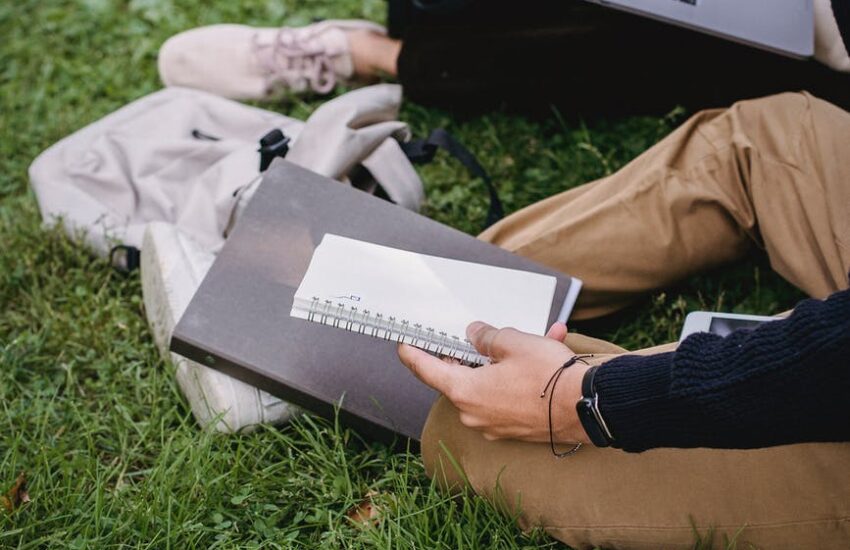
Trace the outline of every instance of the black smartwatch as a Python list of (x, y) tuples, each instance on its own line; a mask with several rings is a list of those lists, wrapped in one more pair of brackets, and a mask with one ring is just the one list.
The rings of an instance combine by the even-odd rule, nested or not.
[(576, 403), (576, 410), (581, 423), (592, 443), (598, 447), (607, 447), (611, 445), (614, 439), (601, 414), (598, 407), (599, 399), (594, 386), (594, 378), (599, 366), (594, 366), (586, 371), (582, 381), (582, 398)]

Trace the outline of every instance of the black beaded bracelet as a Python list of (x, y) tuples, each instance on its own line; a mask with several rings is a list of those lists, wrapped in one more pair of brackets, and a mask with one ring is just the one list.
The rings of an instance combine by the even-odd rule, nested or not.
[[(554, 439), (553, 420), (553, 402), (555, 387), (563, 372), (568, 368), (578, 362), (586, 364), (585, 358), (593, 356), (591, 355), (576, 355), (557, 368), (552, 375), (541, 393), (540, 398), (545, 398), (547, 391), (549, 391), (548, 411), (548, 427), (550, 443), (550, 447), (554, 456), (558, 458), (563, 458), (575, 454), (582, 446), (581, 442), (576, 443), (572, 448), (566, 451), (560, 452), (556, 450)], [(551, 392), (549, 390), (551, 385)]]

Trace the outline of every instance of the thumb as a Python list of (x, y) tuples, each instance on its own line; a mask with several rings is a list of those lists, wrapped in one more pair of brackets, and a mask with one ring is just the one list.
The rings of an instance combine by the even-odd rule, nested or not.
[(563, 343), (566, 337), (568, 331), (566, 325), (560, 322), (555, 322), (550, 328), (546, 334), (546, 337)]
[(486, 323), (479, 321), (475, 321), (468, 326), (466, 330), (468, 340), (479, 353), (485, 356), (492, 356), (492, 343), (499, 331), (494, 327)]
[(402, 343), (398, 348), (398, 354), (401, 361), (422, 382), (445, 395), (467, 374), (468, 367), (448, 363), (418, 348)]

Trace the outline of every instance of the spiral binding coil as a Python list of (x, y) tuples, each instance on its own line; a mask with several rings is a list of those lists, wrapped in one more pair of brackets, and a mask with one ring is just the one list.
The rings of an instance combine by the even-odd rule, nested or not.
[(294, 307), (306, 312), (306, 320), (385, 340), (412, 345), (438, 356), (453, 358), (465, 364), (478, 365), (486, 363), (487, 358), (478, 353), (469, 340), (441, 331), (402, 319), (339, 302), (314, 296), (309, 300), (295, 298)]

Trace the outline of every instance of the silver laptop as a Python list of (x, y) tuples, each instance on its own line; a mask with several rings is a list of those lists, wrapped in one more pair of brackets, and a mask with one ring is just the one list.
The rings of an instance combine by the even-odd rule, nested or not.
[(596, 3), (633, 12), (772, 51), (800, 58), (813, 56), (814, 50), (814, 27), (813, 0), (589, 0)]

